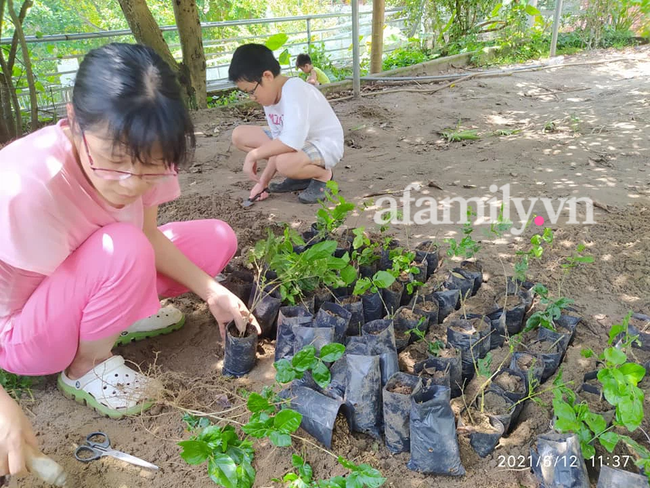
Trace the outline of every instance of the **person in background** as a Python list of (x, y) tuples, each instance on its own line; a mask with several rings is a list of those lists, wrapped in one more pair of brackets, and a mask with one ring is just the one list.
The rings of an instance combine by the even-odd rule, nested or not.
[(329, 77), (319, 68), (313, 65), (311, 58), (308, 54), (301, 54), (297, 56), (296, 63), (296, 67), (306, 74), (308, 75), (306, 81), (311, 84), (316, 86), (330, 83)]
[[(298, 197), (300, 203), (313, 204), (324, 198), (327, 182), (333, 178), (333, 168), (341, 160), (344, 150), (344, 133), (340, 122), (325, 96), (316, 88), (297, 77), (289, 78), (281, 74), (280, 65), (269, 48), (260, 44), (246, 44), (236, 49), (229, 68), (229, 77), (239, 88), (264, 107), (268, 127), (241, 125), (235, 128), (232, 135), (233, 144), (241, 150), (247, 152), (243, 167), (244, 173), (256, 183), (250, 193), (250, 199), (263, 200), (269, 197), (267, 189), (272, 193), (302, 191)], [(263, 172), (258, 176), (258, 163), (261, 159), (268, 161)], [(286, 178), (282, 182), (270, 183), (277, 172)]]
[[(88, 52), (79, 69), (66, 118), (14, 142), (0, 150), (0, 368), (19, 375), (36, 376), (58, 374), (58, 386), (64, 395), (113, 419), (137, 414), (153, 405), (147, 390), (151, 380), (126, 364), (123, 357), (111, 354), (114, 346), (171, 332), (183, 326), (184, 316), (176, 307), (161, 308), (159, 297), (177, 296), (190, 290), (206, 301), (223, 334), (225, 325), (233, 320), (239, 330), (245, 330), (248, 322), (260, 328), (243, 303), (214, 279), (237, 251), (237, 239), (231, 227), (221, 220), (175, 222), (158, 227), (158, 206), (179, 197), (178, 169), (191, 162), (195, 144), (194, 129), (172, 69), (150, 48), (140, 45), (113, 43)], [(24, 472), (26, 445), (37, 446), (32, 426), (17, 403), (0, 386), (0, 476)]]

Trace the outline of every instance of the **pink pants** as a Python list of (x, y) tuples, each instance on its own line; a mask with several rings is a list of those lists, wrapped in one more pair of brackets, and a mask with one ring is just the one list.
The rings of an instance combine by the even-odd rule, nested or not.
[[(159, 297), (173, 297), (189, 291), (178, 283), (157, 273), (153, 248), (143, 232), (130, 224), (116, 223), (104, 227), (94, 233), (50, 276), (43, 281), (28, 300), (21, 312), (12, 318), (12, 329), (5, 336), (0, 348), (0, 368), (21, 375), (42, 375), (58, 373), (68, 367), (75, 357), (79, 342), (98, 340), (117, 335), (136, 321), (156, 313), (160, 306)], [(212, 277), (220, 273), (237, 250), (237, 238), (228, 224), (218, 220), (202, 220), (166, 224), (160, 229), (190, 260)]]

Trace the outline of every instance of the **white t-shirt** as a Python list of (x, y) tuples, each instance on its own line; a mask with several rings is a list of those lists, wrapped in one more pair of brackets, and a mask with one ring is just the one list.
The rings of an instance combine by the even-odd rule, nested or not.
[(287, 80), (283, 86), (280, 100), (277, 104), (264, 107), (266, 116), (273, 138), (278, 139), (286, 145), (298, 151), (302, 149), (307, 141), (313, 143), (323, 156), (326, 168), (330, 168), (337, 164), (343, 156), (344, 146), (344, 136), (341, 124), (325, 96), (315, 87), (296, 77)]

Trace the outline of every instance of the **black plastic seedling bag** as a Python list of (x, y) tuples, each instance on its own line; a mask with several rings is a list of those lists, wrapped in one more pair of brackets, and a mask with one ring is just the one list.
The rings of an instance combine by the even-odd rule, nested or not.
[(649, 488), (648, 478), (642, 475), (609, 467), (604, 464), (600, 469), (600, 473), (598, 481), (597, 488)]
[(473, 295), (474, 283), (474, 279), (470, 277), (460, 268), (453, 268), (449, 273), (445, 282), (445, 287), (449, 289), (456, 289), (460, 290), (460, 299), (465, 300)]
[(449, 380), (451, 391), (451, 397), (455, 398), (461, 395), (463, 383), (462, 374), (462, 364), (461, 354), (460, 352), (454, 357), (449, 358), (445, 357), (431, 357), (424, 361), (414, 364), (414, 372), (419, 375), (427, 368), (439, 371), (449, 371)]
[(527, 388), (530, 388), (530, 383), (534, 380), (538, 386), (542, 381), (545, 365), (542, 355), (523, 352), (514, 352), (509, 366), (512, 370), (521, 372), (526, 378)]
[(365, 323), (363, 302), (361, 297), (353, 297), (349, 296), (341, 299), (341, 306), (345, 309), (350, 312), (351, 316), (346, 333), (346, 336), (357, 336), (361, 334), (361, 326)]
[(295, 326), (293, 330), (295, 338), (294, 343), (294, 355), (308, 345), (313, 345), (316, 349), (317, 353), (320, 353), (321, 348), (326, 345), (334, 342), (335, 336), (334, 329), (328, 328), (323, 328), (299, 326)]
[(362, 296), (364, 319), (365, 323), (380, 319), (384, 317), (384, 307), (381, 296), (379, 292), (371, 293), (373, 292), (368, 292)]
[(248, 305), (249, 308), (257, 319), (262, 331), (261, 337), (266, 337), (271, 333), (276, 322), (281, 304), (281, 299), (277, 290), (273, 291), (270, 295), (267, 291), (262, 292), (256, 284), (253, 284)]
[[(509, 304), (506, 308), (505, 312), (506, 316), (506, 327), (509, 335), (514, 335), (518, 333), (522, 330), (524, 317), (526, 313), (527, 307), (525, 300), (525, 291), (517, 293), (518, 304), (513, 306)], [(492, 319), (501, 315), (504, 310), (504, 304), (505, 294), (501, 294), (496, 297), (496, 302), (500, 309), (489, 316)], [(508, 297), (512, 297), (516, 295), (508, 293)]]
[[(505, 432), (508, 433), (515, 424), (518, 416), (521, 410), (514, 407), (514, 402), (505, 395), (501, 389), (489, 387), (484, 394), (485, 404), (486, 402), (485, 410), (488, 415), (497, 419), (504, 425)], [(505, 404), (504, 408), (505, 412), (498, 413), (490, 410), (488, 404), (490, 400), (490, 397), (498, 399)], [(477, 399), (475, 407), (480, 410), (481, 394)]]
[(508, 335), (506, 321), (506, 316), (502, 310), (493, 313), (487, 316), (490, 320), (491, 324), (490, 349), (493, 350), (503, 346)]
[(331, 398), (304, 386), (292, 386), (289, 391), (290, 399), (290, 408), (296, 411), (302, 415), (301, 427), (308, 433), (314, 437), (327, 448), (331, 448), (333, 431), (337, 416), (343, 404), (342, 401)]
[(328, 397), (343, 401), (345, 397), (346, 379), (347, 364), (345, 355), (343, 357), (336, 361), (330, 368), (331, 379), (329, 384), (326, 388), (318, 390)]
[(534, 354), (541, 357), (544, 363), (544, 370), (540, 381), (543, 382), (553, 375), (560, 365), (564, 352), (564, 350), (561, 344), (550, 340), (537, 340), (530, 345), (532, 347), (539, 343), (542, 344), (543, 351), (529, 351)]
[(381, 290), (382, 295), (385, 308), (385, 315), (391, 316), (398, 310), (402, 303), (402, 297), (404, 293), (404, 287), (400, 282), (396, 281), (393, 286), (398, 288), (398, 292), (387, 288)]
[(449, 290), (445, 290), (434, 292), (433, 295), (438, 302), (439, 306), (438, 323), (442, 323), (446, 317), (455, 311), (459, 303), (461, 293), (459, 289), (451, 289)]
[(512, 401), (516, 403), (525, 398), (528, 393), (528, 381), (526, 375), (519, 370), (508, 368), (502, 368), (493, 377), (490, 388), (498, 389), (502, 391), (502, 393)]
[(240, 270), (236, 270), (227, 275), (225, 280), (221, 282), (224, 287), (241, 299), (243, 303), (248, 303), (253, 285), (254, 280), (254, 276), (252, 272)]
[(239, 337), (239, 333), (234, 322), (230, 322), (226, 328), (226, 334), (224, 360), (222, 371), (223, 376), (242, 377), (251, 371), (255, 365), (258, 340), (258, 336), (256, 331), (252, 325), (248, 325), (247, 334), (243, 337)]
[(429, 316), (423, 312), (417, 307), (401, 307), (397, 311), (393, 320), (394, 326), (397, 351), (400, 352), (411, 342), (413, 335), (407, 332), (413, 329), (418, 329), (426, 334), (429, 326)]
[(294, 348), (295, 336), (293, 330), (294, 326), (310, 326), (313, 316), (302, 306), (286, 306), (280, 308), (278, 316), (275, 352), (275, 361), (285, 358), (288, 359), (292, 357), (294, 353)]
[[(489, 320), (486, 316), (484, 320), (486, 326), (483, 330), (477, 331), (469, 320), (462, 319), (452, 321), (447, 328), (447, 344), (460, 350), (462, 355), (463, 371), (463, 378), (470, 379), (475, 375), (475, 362), (485, 357), (490, 349), (490, 342), (491, 324)], [(454, 329), (456, 328), (463, 329), (466, 333)]]
[(492, 453), (498, 444), (505, 431), (505, 427), (501, 421), (497, 418), (492, 416), (488, 416), (492, 431), (475, 431), (470, 434), (469, 438), (471, 446), (478, 455), (483, 458)]
[(386, 446), (391, 453), (395, 454), (403, 452), (408, 452), (410, 449), (410, 420), (411, 396), (418, 386), (421, 378), (405, 373), (400, 372), (393, 375), (384, 388), (382, 393), (383, 399), (384, 430)]
[(411, 456), (407, 466), (411, 470), (427, 474), (434, 474), (456, 476), (461, 476), (465, 474), (465, 470), (461, 463), (454, 416), (450, 404), (450, 388), (432, 385), (427, 387), (421, 387), (411, 396), (410, 425), (410, 440)]
[(331, 302), (335, 299), (329, 289), (325, 288), (320, 288), (322, 289), (317, 289), (314, 293), (314, 308), (313, 313), (316, 313), (321, 307), (323, 303)]
[(425, 386), (434, 385), (444, 386), (451, 389), (450, 368), (449, 364), (442, 364), (430, 360), (435, 358), (431, 358), (414, 365), (414, 372), (421, 378)]
[(334, 341), (343, 344), (345, 340), (347, 329), (352, 316), (351, 312), (350, 312), (337, 303), (327, 302), (328, 303), (323, 303), (316, 316), (313, 324), (315, 328), (331, 328), (334, 332)]
[(384, 386), (393, 374), (399, 371), (398, 357), (396, 348), (393, 321), (386, 319), (372, 321), (365, 324), (362, 328), (362, 336), (365, 340), (368, 346), (370, 355), (378, 355), (380, 359), (382, 386)]
[[(427, 261), (427, 273), (426, 280), (434, 273), (437, 268), (439, 263), (439, 259), (438, 248), (436, 244), (429, 240), (430, 241), (424, 241), (416, 246), (416, 259), (419, 261), (423, 259)], [(418, 278), (419, 281), (427, 281), (420, 279)]]
[(411, 301), (409, 306), (419, 308), (423, 313), (427, 315), (428, 319), (427, 324), (432, 325), (438, 324), (439, 306), (438, 302), (433, 295), (427, 297), (419, 295), (415, 295)]
[(582, 454), (578, 437), (574, 434), (558, 434), (551, 432), (538, 436), (536, 445), (531, 447), (531, 464), (533, 472), (541, 484), (540, 488), (589, 488), (590, 484), (585, 462)]
[(556, 343), (562, 349), (562, 357), (566, 351), (571, 338), (570, 333), (563, 333), (559, 326), (557, 332), (543, 327), (540, 327), (538, 331), (538, 335), (537, 339), (551, 343)]
[(348, 406), (349, 424), (352, 431), (366, 433), (380, 438), (382, 430), (382, 390), (380, 360), (379, 356), (364, 356), (352, 354), (346, 354), (347, 373), (346, 378), (346, 405)]
[(483, 267), (481, 261), (462, 261), (460, 266), (461, 274), (473, 280), (473, 290), (472, 295), (475, 295), (478, 291), (483, 282)]
[[(569, 344), (571, 344), (575, 335), (575, 332), (578, 325), (582, 320), (582, 318), (574, 316), (562, 314), (558, 320), (557, 318), (556, 324), (558, 327), (558, 332), (565, 333), (569, 335)], [(636, 335), (631, 329), (630, 328), (630, 333)]]

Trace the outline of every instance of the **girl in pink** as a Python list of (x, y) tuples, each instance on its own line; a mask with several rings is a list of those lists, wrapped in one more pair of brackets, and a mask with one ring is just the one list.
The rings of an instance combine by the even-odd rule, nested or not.
[[(175, 308), (160, 309), (159, 297), (175, 296), (190, 290), (206, 301), (221, 330), (231, 321), (244, 330), (250, 314), (245, 305), (213, 279), (233, 256), (238, 245), (233, 230), (221, 220), (208, 220), (173, 223), (157, 227), (157, 206), (177, 198), (180, 193), (177, 172), (191, 157), (194, 146), (193, 125), (183, 103), (173, 71), (152, 49), (139, 45), (111, 44), (88, 53), (78, 71), (67, 119), (12, 143), (0, 151), (0, 368), (22, 375), (43, 375), (59, 373), (58, 385), (65, 395), (114, 418), (136, 414), (152, 405), (144, 395), (147, 378), (125, 365), (124, 358), (110, 354), (115, 342), (124, 343), (172, 331), (183, 326), (184, 316)], [(36, 443), (28, 420), (13, 400), (0, 387), (0, 476), (24, 471), (23, 446)]]

